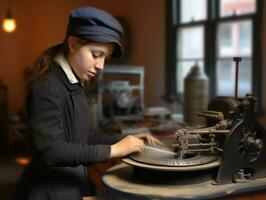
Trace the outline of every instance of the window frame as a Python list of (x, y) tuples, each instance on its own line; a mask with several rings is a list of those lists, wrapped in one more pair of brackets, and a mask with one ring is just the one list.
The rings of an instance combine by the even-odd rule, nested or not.
[[(166, 22), (166, 30), (165, 39), (166, 43), (165, 56), (165, 92), (164, 99), (170, 103), (182, 101), (182, 95), (177, 93), (177, 76), (176, 78), (177, 71), (176, 67), (177, 59), (177, 35), (176, 33), (178, 28), (199, 25), (203, 25), (204, 29), (204, 59), (203, 59), (205, 71), (209, 78), (210, 83), (209, 93), (210, 91), (210, 99), (213, 99), (216, 95), (216, 77), (217, 47), (216, 29), (219, 23), (249, 19), (252, 21), (252, 55), (251, 53), (252, 61), (251, 63), (252, 67), (252, 92), (257, 98), (261, 99), (262, 95), (261, 89), (262, 77), (262, 55), (261, 57), (262, 49), (261, 41), (262, 25), (262, 18), (263, 0), (256, 0), (256, 12), (251, 14), (234, 15), (230, 16), (220, 17), (220, 0), (207, 0), (207, 16), (206, 20), (179, 24), (180, 19), (180, 15), (177, 11), (179, 10), (181, 0), (165, 0)], [(208, 42), (210, 41), (216, 41), (214, 42)]]

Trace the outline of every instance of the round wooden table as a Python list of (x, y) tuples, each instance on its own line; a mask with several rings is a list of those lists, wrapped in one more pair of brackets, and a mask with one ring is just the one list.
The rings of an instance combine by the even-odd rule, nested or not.
[[(103, 185), (106, 190), (108, 196), (112, 199), (117, 198), (117, 199), (158, 200), (205, 200), (209, 199), (238, 200), (259, 200), (266, 199), (265, 193), (258, 192), (266, 189), (266, 178), (262, 178), (254, 180), (249, 180), (245, 183), (218, 185), (213, 184), (213, 180), (211, 178), (191, 177), (191, 179), (201, 179), (203, 182), (197, 181), (191, 184), (189, 180), (176, 180), (175, 184), (165, 182), (158, 180), (155, 181), (156, 183), (140, 181), (133, 173), (133, 167), (123, 163), (121, 163), (107, 170), (102, 179)], [(151, 181), (152, 177), (150, 177)]]

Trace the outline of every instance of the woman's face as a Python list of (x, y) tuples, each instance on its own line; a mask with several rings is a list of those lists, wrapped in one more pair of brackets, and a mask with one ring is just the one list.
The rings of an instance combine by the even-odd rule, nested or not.
[(69, 40), (69, 53), (67, 57), (68, 60), (70, 65), (81, 80), (89, 80), (90, 78), (95, 76), (99, 71), (103, 70), (106, 59), (107, 60), (111, 57), (114, 47), (114, 45), (110, 43), (97, 43), (95, 42), (84, 44), (78, 41), (77, 37), (70, 36)]

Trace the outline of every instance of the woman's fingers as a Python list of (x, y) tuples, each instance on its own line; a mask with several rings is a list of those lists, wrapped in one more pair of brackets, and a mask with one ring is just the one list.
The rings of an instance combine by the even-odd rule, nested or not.
[(154, 137), (152, 137), (153, 144), (158, 144), (163, 145), (163, 143), (156, 138)]
[(144, 146), (142, 147), (143, 146), (138, 146), (138, 151), (136, 151), (140, 153), (143, 152), (145, 147)]
[(153, 137), (149, 136), (147, 136), (147, 139), (148, 143), (154, 145), (155, 144), (154, 141)]
[(158, 139), (153, 136), (149, 134), (145, 134), (147, 135), (142, 135), (142, 137), (140, 138), (147, 140), (148, 143), (153, 145), (158, 144), (162, 145), (162, 144)]
[(143, 151), (145, 147), (144, 141), (135, 137), (133, 138), (132, 139), (128, 145), (127, 148), (131, 148), (131, 153), (134, 152), (139, 152), (139, 153)]
[(139, 152), (142, 152), (144, 150), (145, 146), (144, 142), (142, 141), (144, 140), (140, 140), (139, 138), (140, 142), (138, 146), (139, 148)]

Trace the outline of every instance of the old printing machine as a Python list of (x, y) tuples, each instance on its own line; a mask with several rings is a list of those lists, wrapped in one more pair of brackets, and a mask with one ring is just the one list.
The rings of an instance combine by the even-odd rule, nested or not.
[[(266, 173), (266, 131), (256, 119), (255, 111), (257, 100), (253, 95), (247, 95), (243, 98), (231, 97), (217, 97), (209, 103), (208, 110), (199, 113), (199, 115), (206, 118), (206, 127), (181, 129), (176, 132), (176, 137), (172, 143), (163, 145), (159, 147), (147, 146), (144, 152), (130, 155), (122, 160), (133, 167), (134, 176), (144, 183), (163, 183), (163, 181), (170, 182), (174, 184), (181, 181), (191, 181), (192, 186), (196, 174), (209, 174), (207, 179), (203, 177), (202, 184), (207, 181), (216, 188), (220, 188), (230, 184), (230, 193), (238, 193), (266, 189), (265, 183)], [(237, 68), (241, 58), (235, 58)], [(200, 184), (201, 180), (197, 179), (197, 184)], [(218, 194), (223, 190), (217, 189)]]

